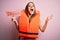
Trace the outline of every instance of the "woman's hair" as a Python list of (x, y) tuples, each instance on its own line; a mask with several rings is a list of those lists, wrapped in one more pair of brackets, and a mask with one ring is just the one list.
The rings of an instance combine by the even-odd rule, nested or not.
[(33, 15), (37, 14), (36, 13), (36, 10), (35, 6), (33, 2), (28, 2), (28, 3), (25, 8), (25, 11), (27, 15), (29, 11), (28, 12), (28, 7), (30, 3), (32, 3), (34, 7), (34, 14)]

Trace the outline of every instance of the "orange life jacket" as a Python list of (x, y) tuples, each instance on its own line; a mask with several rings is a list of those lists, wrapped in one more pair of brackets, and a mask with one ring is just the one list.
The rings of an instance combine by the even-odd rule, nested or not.
[(19, 36), (29, 38), (38, 38), (38, 31), (40, 24), (40, 13), (38, 11), (34, 17), (32, 17), (30, 22), (29, 24), (29, 19), (26, 14), (24, 9), (21, 13), (21, 16), (19, 18)]

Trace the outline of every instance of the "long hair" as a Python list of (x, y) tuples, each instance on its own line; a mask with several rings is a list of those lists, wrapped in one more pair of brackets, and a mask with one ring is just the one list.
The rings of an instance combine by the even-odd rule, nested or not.
[(34, 14), (32, 14), (33, 17), (36, 13), (36, 11), (35, 4), (32, 2), (28, 2), (28, 3), (25, 8), (25, 11), (28, 16), (28, 11), (29, 13), (28, 8), (29, 4), (32, 3), (34, 7)]

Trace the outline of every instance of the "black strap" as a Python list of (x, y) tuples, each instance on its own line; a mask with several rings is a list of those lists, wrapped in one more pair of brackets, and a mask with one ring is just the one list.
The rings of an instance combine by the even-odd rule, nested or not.
[(25, 32), (19, 31), (19, 33), (27, 34), (32, 35), (38, 35), (38, 33), (37, 33)]

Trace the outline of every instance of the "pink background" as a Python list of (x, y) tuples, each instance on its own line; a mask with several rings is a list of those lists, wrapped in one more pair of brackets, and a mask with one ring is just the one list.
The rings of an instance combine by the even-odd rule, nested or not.
[(6, 16), (6, 11), (20, 11), (25, 8), (26, 4), (31, 1), (35, 3), (36, 9), (40, 11), (41, 15), (41, 18), (40, 16), (41, 20), (41, 24), (43, 25), (46, 18), (48, 16), (52, 14), (53, 15), (53, 19), (49, 21), (49, 22), (45, 31), (46, 32), (40, 32), (39, 30), (39, 36), (38, 40), (60, 40), (60, 0), (0, 0), (0, 40), (18, 40), (17, 34), (18, 32), (16, 28), (14, 23), (11, 21), (11, 17)]

